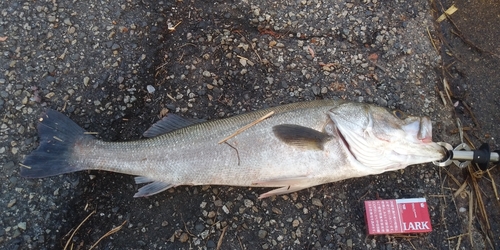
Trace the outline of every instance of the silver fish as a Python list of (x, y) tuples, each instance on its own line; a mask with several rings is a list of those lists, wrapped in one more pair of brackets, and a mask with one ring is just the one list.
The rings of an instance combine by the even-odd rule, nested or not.
[[(98, 140), (61, 113), (49, 109), (41, 116), (38, 128), (40, 143), (38, 148), (29, 155), (21, 166), (21, 176), (34, 178), (52, 176), (82, 170), (103, 170), (135, 175), (136, 184), (148, 184), (141, 187), (133, 197), (149, 196), (179, 185), (221, 185), (267, 187), (278, 187), (259, 196), (261, 198), (289, 193), (313, 186), (350, 178), (376, 174), (404, 168), (409, 165), (435, 161), (444, 158), (443, 148), (432, 141), (432, 129), (430, 118), (410, 116), (401, 119), (386, 109), (372, 105), (338, 100), (323, 100), (284, 105), (248, 113), (224, 119), (198, 122), (170, 114), (152, 126), (144, 135), (147, 139), (123, 142), (107, 142)], [(271, 116), (263, 119), (266, 114)]]

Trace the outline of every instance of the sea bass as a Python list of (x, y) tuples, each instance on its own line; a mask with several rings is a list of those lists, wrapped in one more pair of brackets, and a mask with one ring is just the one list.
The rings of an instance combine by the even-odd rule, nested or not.
[(258, 196), (261, 198), (293, 192), (313, 186), (355, 177), (378, 174), (383, 172), (401, 169), (409, 165), (441, 160), (445, 156), (442, 147), (432, 141), (432, 126), (429, 118), (412, 116), (401, 118), (384, 108), (372, 105), (338, 100), (321, 100), (289, 104), (243, 114), (224, 119), (199, 122), (171, 114), (154, 124), (144, 135), (146, 139), (122, 142), (109, 142), (98, 140), (63, 114), (53, 110), (47, 110), (41, 117), (38, 125), (39, 145), (25, 160), (21, 167), (21, 176), (37, 178), (84, 170), (102, 170), (135, 175), (136, 184), (145, 184), (133, 197), (149, 196), (180, 185), (220, 185), (266, 187), (278, 188)]

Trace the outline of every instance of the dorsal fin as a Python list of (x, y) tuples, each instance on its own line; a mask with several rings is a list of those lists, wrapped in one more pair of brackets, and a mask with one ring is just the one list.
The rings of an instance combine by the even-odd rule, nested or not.
[(282, 141), (289, 145), (307, 149), (322, 150), (324, 143), (333, 138), (326, 133), (320, 132), (316, 130), (298, 125), (288, 124), (284, 124), (282, 125), (278, 125), (273, 127), (273, 131), (276, 137), (277, 137)]
[(153, 137), (171, 132), (172, 131), (192, 125), (198, 123), (203, 122), (202, 120), (192, 119), (186, 119), (174, 114), (168, 114), (168, 115), (154, 124), (146, 131), (143, 134), (144, 137)]

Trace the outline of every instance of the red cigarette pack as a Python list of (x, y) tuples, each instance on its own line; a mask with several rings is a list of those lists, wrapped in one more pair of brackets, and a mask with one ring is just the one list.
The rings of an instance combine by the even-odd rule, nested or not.
[(427, 204), (425, 198), (413, 198), (409, 199), (376, 200), (365, 201), (365, 215), (367, 226), (367, 231), (369, 235), (386, 234), (411, 233), (423, 233), (432, 231), (432, 228)]

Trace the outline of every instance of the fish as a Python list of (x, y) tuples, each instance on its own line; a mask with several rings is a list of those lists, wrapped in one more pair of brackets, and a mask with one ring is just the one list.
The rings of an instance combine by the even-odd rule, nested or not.
[(39, 145), (20, 165), (20, 175), (27, 178), (39, 178), (86, 170), (101, 170), (135, 175), (135, 183), (141, 186), (133, 197), (150, 196), (180, 185), (219, 185), (275, 188), (260, 195), (259, 199), (294, 192), (314, 186), (351, 178), (373, 175), (405, 168), (407, 166), (435, 161), (445, 158), (445, 150), (432, 140), (432, 122), (428, 117), (406, 116), (375, 105), (341, 100), (316, 100), (314, 101), (293, 103), (245, 113), (227, 118), (204, 121), (186, 118), (175, 114), (169, 114), (151, 126), (143, 135), (143, 139), (119, 142), (98, 140), (66, 116), (54, 110), (48, 109), (40, 116), (38, 125)]

